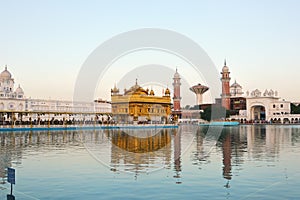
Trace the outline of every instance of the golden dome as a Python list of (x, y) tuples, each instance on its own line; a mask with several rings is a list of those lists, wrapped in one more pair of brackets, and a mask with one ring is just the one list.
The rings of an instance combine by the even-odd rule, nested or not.
[(170, 96), (170, 91), (167, 87), (165, 91), (165, 96)]
[(111, 93), (116, 93), (114, 94), (119, 93), (119, 90), (116, 86), (115, 84), (113, 89), (111, 89)]
[(154, 96), (155, 94), (153, 90), (154, 89), (151, 89), (150, 94), (150, 95)]
[(148, 90), (146, 90), (141, 87), (137, 84), (137, 80), (136, 79), (136, 84), (129, 89), (124, 92), (124, 95), (131, 95), (135, 94), (142, 95), (148, 95)]

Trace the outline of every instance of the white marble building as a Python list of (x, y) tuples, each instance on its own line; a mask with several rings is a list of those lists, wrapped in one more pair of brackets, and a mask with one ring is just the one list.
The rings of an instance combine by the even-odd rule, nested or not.
[(242, 97), (246, 99), (246, 110), (240, 110), (238, 115), (230, 116), (231, 119), (237, 119), (243, 121), (249, 121), (260, 122), (264, 121), (274, 123), (300, 123), (300, 114), (291, 114), (291, 102), (280, 98), (277, 91), (270, 90), (266, 90), (263, 92), (257, 89), (251, 92), (247, 91), (245, 95), (243, 95), (242, 88), (239, 84), (235, 84), (231, 86), (231, 93), (232, 97)]
[(0, 75), (0, 110), (3, 111), (15, 111), (13, 110), (25, 111), (25, 103), (26, 99), (24, 97), (24, 92), (20, 85), (14, 91), (14, 85), (15, 83), (10, 72), (6, 69), (8, 68), (6, 66), (5, 69)]
[(243, 97), (244, 91), (243, 93), (242, 86), (235, 81), (230, 87), (230, 93), (231, 97)]
[(285, 116), (290, 114), (291, 110), (290, 106), (291, 102), (280, 98), (277, 91), (269, 90), (265, 90), (265, 92), (263, 93), (257, 89), (251, 92), (252, 93), (247, 92), (246, 98), (247, 114), (247, 120), (261, 120), (270, 121), (274, 118)]
[(14, 88), (15, 82), (11, 75), (6, 66), (4, 70), (0, 74), (0, 121), (8, 120), (14, 118), (17, 120), (27, 120), (31, 117), (31, 120), (37, 119), (44, 120), (49, 119), (56, 118), (72, 119), (79, 120), (86, 117), (89, 118), (96, 115), (100, 116), (100, 118), (107, 119), (107, 114), (111, 113), (111, 106), (110, 102), (99, 100), (92, 102), (77, 102), (61, 100), (39, 99), (34, 99), (28, 98), (24, 96), (24, 92), (20, 85), (15, 89)]

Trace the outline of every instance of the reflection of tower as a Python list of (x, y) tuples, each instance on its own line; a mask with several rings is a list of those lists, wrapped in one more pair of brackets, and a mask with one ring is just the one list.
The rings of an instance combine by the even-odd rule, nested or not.
[[(176, 174), (174, 177), (175, 178), (180, 178), (181, 166), (181, 130), (179, 129), (176, 133), (175, 131), (174, 138), (174, 166)], [(182, 183), (178, 181), (177, 181), (176, 183)]]
[(174, 109), (173, 114), (180, 118), (181, 116), (181, 110), (180, 101), (181, 103), (180, 88), (181, 84), (180, 79), (181, 79), (179, 74), (177, 70), (177, 68), (176, 67), (176, 71), (173, 78), (173, 82), (174, 94), (173, 99)]
[(230, 133), (226, 133), (223, 143), (223, 177), (228, 180), (231, 180), (231, 138)]
[(210, 89), (206, 86), (202, 85), (199, 82), (199, 84), (194, 86), (189, 89), (196, 94), (196, 104), (199, 105), (203, 104), (203, 100), (202, 96), (205, 92), (209, 90)]
[(230, 74), (229, 69), (226, 65), (226, 61), (225, 59), (224, 66), (222, 69), (222, 73), (221, 71), (222, 77), (221, 79), (222, 83), (222, 95), (221, 93), (222, 101), (222, 106), (228, 110), (230, 110), (230, 79), (231, 79), (229, 75)]

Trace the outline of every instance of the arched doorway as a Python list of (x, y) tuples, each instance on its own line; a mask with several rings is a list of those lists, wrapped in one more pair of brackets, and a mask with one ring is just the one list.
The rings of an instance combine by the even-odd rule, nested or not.
[(260, 105), (255, 105), (257, 106), (252, 106), (251, 109), (251, 119), (254, 120), (266, 120), (266, 110), (264, 106)]

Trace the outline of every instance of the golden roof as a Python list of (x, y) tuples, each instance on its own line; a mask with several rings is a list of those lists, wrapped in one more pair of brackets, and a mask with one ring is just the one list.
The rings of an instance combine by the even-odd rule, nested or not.
[(143, 89), (142, 87), (137, 84), (137, 80), (136, 79), (136, 84), (129, 89), (124, 92), (124, 95), (131, 95), (135, 94), (140, 95), (148, 95), (148, 90)]
[(167, 88), (166, 87), (165, 94), (167, 96), (171, 95), (170, 94), (170, 90)]

